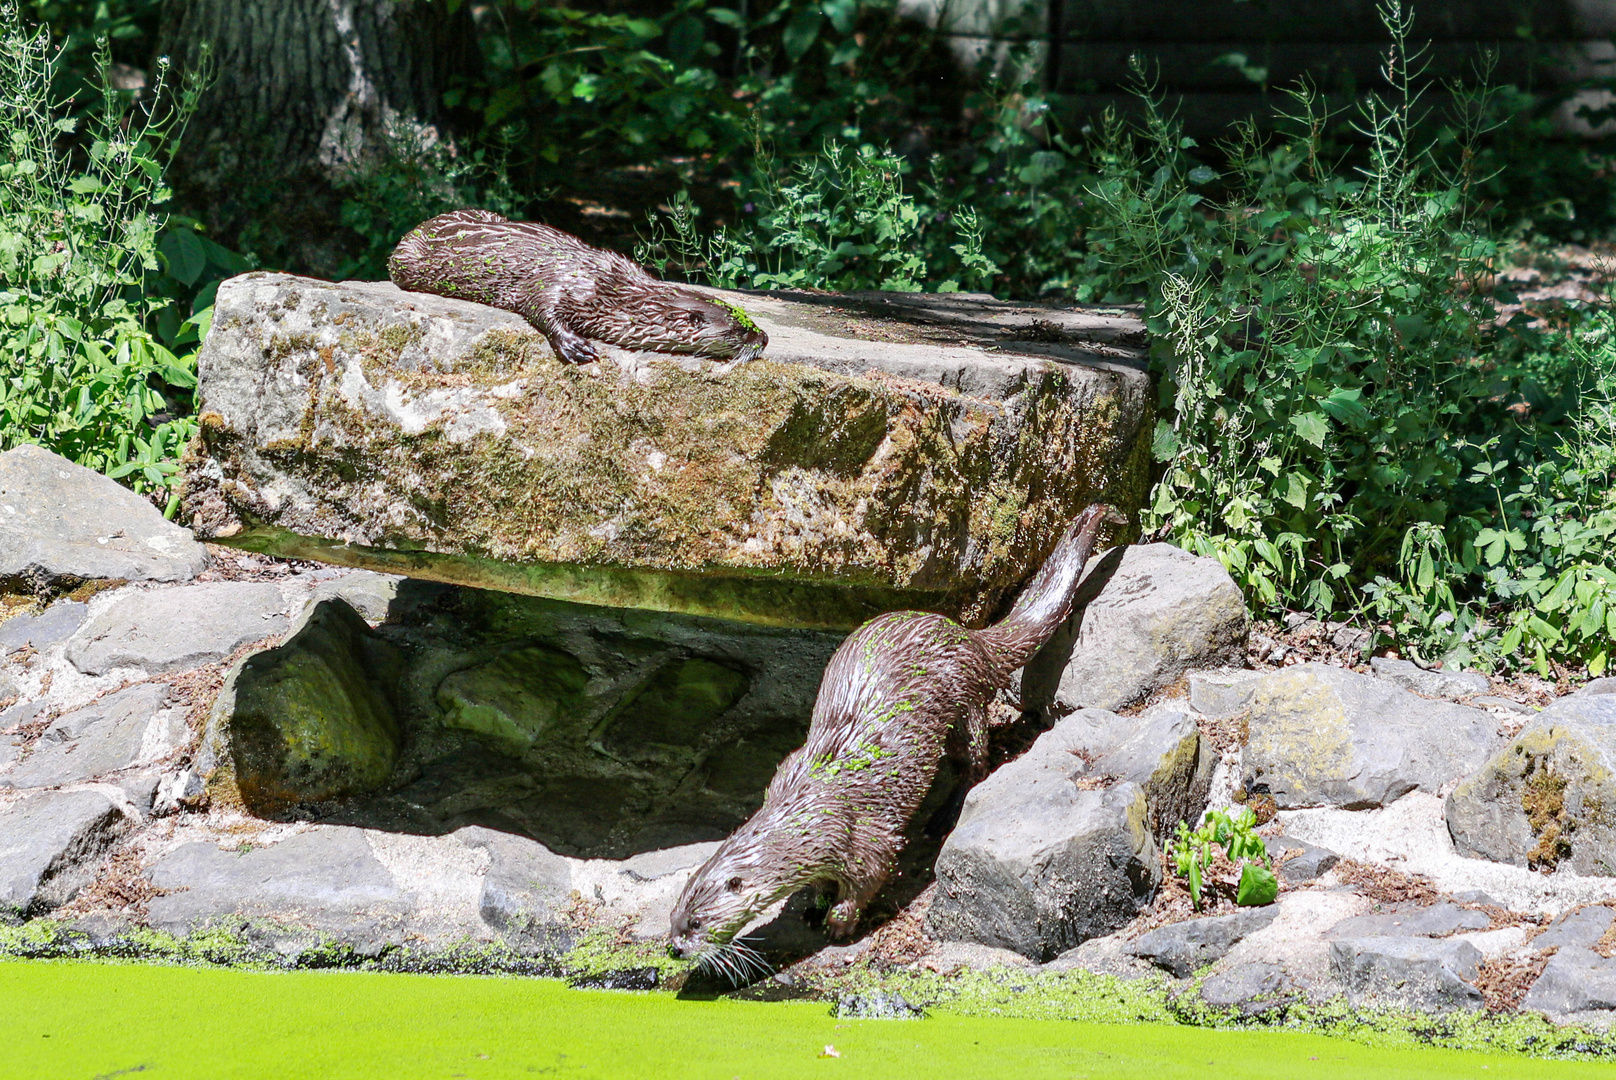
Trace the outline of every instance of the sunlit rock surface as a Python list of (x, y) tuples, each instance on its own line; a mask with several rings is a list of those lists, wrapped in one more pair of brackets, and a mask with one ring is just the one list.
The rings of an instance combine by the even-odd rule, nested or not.
[(1012, 304), (977, 296), (734, 294), (771, 338), (764, 359), (729, 371), (713, 361), (604, 348), (598, 363), (565, 365), (518, 315), (480, 305), (400, 290), (388, 283), (339, 283), (255, 272), (223, 283), (200, 365), (201, 434), (187, 457), (184, 512), (201, 537), (257, 550), (461, 584), (594, 604), (710, 615), (772, 625), (844, 629), (886, 609), (922, 606), (980, 622), (1038, 566), (1072, 516), (1098, 498), (1134, 511), (1146, 490), (1150, 412), (1142, 325), (1128, 313)]

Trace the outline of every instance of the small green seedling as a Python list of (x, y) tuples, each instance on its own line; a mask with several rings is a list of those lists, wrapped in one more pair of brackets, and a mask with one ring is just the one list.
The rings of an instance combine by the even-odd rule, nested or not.
[(1170, 849), (1177, 875), (1186, 880), (1196, 910), (1200, 910), (1204, 874), (1212, 859), (1213, 845), (1221, 846), (1230, 862), (1243, 864), (1236, 892), (1236, 904), (1243, 906), (1260, 906), (1275, 902), (1278, 890), (1277, 878), (1271, 869), (1265, 843), (1255, 832), (1256, 820), (1250, 808), (1243, 808), (1237, 813), (1211, 811), (1197, 829), (1191, 831), (1184, 821), (1179, 821)]

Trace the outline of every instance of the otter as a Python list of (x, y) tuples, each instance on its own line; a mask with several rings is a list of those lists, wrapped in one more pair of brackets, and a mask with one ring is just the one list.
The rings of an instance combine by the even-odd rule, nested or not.
[(805, 745), (786, 758), (769, 785), (762, 808), (723, 843), (688, 881), (671, 915), (671, 950), (738, 973), (756, 960), (733, 938), (772, 902), (808, 884), (832, 884), (838, 893), (826, 917), (826, 928), (837, 938), (850, 936), (863, 910), (892, 874), (908, 823), (925, 798), (945, 754), (962, 765), (967, 785), (986, 776), (990, 700), (1070, 616), (1078, 585), (1102, 521), (1123, 522), (1115, 509), (1098, 503), (1083, 510), (1002, 622), (975, 632), (942, 615), (912, 611), (888, 613), (866, 622), (837, 648), (822, 677)]
[(389, 276), (399, 288), (479, 302), (518, 313), (545, 336), (559, 359), (580, 365), (598, 359), (590, 339), (626, 348), (700, 356), (741, 364), (760, 356), (769, 338), (739, 307), (655, 278), (638, 265), (617, 254), (592, 247), (572, 235), (538, 223), (515, 222), (485, 210), (461, 210), (434, 217), (418, 226), (399, 241), (388, 262)]

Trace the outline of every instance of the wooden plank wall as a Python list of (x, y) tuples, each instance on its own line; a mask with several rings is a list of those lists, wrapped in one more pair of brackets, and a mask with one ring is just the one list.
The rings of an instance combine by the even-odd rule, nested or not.
[[(1274, 92), (1304, 76), (1333, 97), (1384, 84), (1378, 74), (1387, 37), (1371, 0), (910, 0), (906, 10), (948, 34), (964, 62), (988, 55), (1003, 59), (1019, 49), (1049, 87), (1067, 95), (1071, 121), (1095, 116), (1107, 105), (1131, 106), (1129, 56), (1143, 57), (1192, 129), (1219, 130), (1232, 118), (1263, 113), (1284, 97)], [(1429, 44), (1430, 74), (1444, 79), (1470, 76), (1484, 47), (1496, 55), (1495, 81), (1540, 89), (1616, 78), (1616, 0), (1412, 0), (1413, 40)], [(1244, 55), (1248, 67), (1267, 69), (1266, 84), (1259, 84), (1224, 59), (1232, 54)], [(1563, 127), (1576, 132), (1575, 103), (1563, 109)], [(1607, 99), (1595, 90), (1579, 100), (1598, 104)]]

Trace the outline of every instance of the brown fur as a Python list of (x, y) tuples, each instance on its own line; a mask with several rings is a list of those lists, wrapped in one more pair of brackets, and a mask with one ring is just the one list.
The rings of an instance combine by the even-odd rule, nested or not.
[(622, 347), (701, 356), (740, 363), (756, 358), (767, 344), (767, 335), (738, 310), (688, 288), (660, 281), (623, 256), (589, 246), (574, 236), (535, 222), (512, 222), (488, 211), (462, 209), (424, 222), (401, 240), (389, 260), (389, 276), (400, 288), (474, 301), (516, 312), (545, 335), (558, 357), (571, 363), (589, 363), (598, 357), (589, 339)]
[(810, 883), (833, 883), (839, 895), (826, 920), (833, 935), (849, 935), (866, 906), (890, 877), (907, 827), (933, 782), (944, 755), (963, 764), (968, 784), (980, 780), (987, 772), (988, 703), (1070, 615), (1075, 591), (1103, 520), (1121, 520), (1112, 508), (1095, 504), (1080, 514), (1002, 623), (975, 632), (942, 615), (909, 611), (885, 614), (865, 624), (838, 647), (822, 677), (806, 744), (783, 762), (769, 786), (763, 807), (725, 842), (688, 882), (672, 914), (672, 947), (679, 956), (690, 956), (728, 948), (735, 934), (777, 899)]

